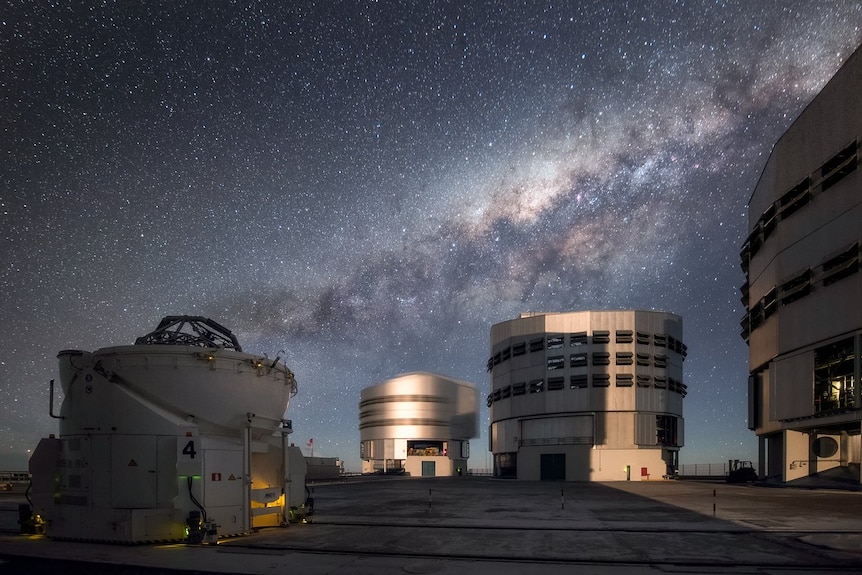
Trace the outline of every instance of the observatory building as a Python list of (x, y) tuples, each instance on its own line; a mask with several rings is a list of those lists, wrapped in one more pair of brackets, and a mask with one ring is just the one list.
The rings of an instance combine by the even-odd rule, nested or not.
[(401, 375), (362, 390), (359, 405), (360, 453), (363, 473), (406, 473), (413, 476), (445, 476), (466, 474), (470, 450), (469, 439), (478, 436), (478, 391), (469, 383), (430, 373), (416, 372)]
[(59, 420), (59, 436), (42, 439), (31, 457), (33, 524), (44, 525), (44, 532), (52, 538), (127, 543), (215, 540), (219, 535), (239, 535), (258, 527), (284, 525), (305, 502), (305, 464), (298, 448), (290, 447), (286, 438), (292, 427), (283, 417), (297, 388), (293, 372), (278, 358), (243, 352), (235, 336), (220, 324), (201, 316), (170, 316), (163, 319), (155, 331), (137, 339), (134, 345), (101, 348), (95, 351), (64, 350), (58, 356), (63, 399), (59, 415), (53, 414), (53, 396), (49, 413)]
[(860, 483), (860, 431), (862, 427), (859, 380), (862, 339), (862, 274), (858, 273), (862, 223), (862, 175), (859, 170), (859, 143), (862, 132), (862, 51), (857, 50), (776, 143), (749, 202), (749, 235), (741, 250), (741, 263), (747, 279), (741, 290), (746, 313), (742, 321), (742, 336), (749, 345), (749, 427), (758, 435), (760, 475), (775, 481), (787, 482), (814, 475)]
[(532, 480), (604, 481), (657, 478), (674, 472), (678, 465), (678, 453), (683, 444), (683, 399), (686, 394), (682, 366), (687, 350), (682, 341), (682, 318), (673, 314), (648, 311), (583, 311), (563, 313), (524, 313), (515, 319), (491, 326), (491, 355), (487, 365), (491, 378), (491, 391), (486, 400), (490, 410), (490, 443), (496, 476)]

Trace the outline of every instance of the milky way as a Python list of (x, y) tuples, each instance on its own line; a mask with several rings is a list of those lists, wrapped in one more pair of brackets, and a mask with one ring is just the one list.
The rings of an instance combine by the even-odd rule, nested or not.
[[(755, 441), (746, 424), (747, 351), (740, 333), (739, 252), (747, 227), (745, 205), (774, 142), (862, 40), (861, 2), (573, 2), (569, 3), (343, 2), (155, 3), (14, 1), (0, 12), (0, 203), (2, 318), (0, 337), (0, 467), (26, 465), (25, 452), (56, 427), (48, 415), (48, 381), (56, 376), (57, 351), (130, 344), (169, 314), (207, 315), (234, 331), (245, 350), (273, 355), (283, 349), (301, 388), (289, 411), (298, 445), (314, 437), (315, 454), (339, 457), (358, 470), (358, 402), (360, 389), (406, 371), (427, 370), (470, 381), (486, 394), (490, 325), (528, 311), (637, 308), (681, 314), (687, 343), (684, 463), (754, 458)], [(470, 467), (487, 467), (485, 408)]]

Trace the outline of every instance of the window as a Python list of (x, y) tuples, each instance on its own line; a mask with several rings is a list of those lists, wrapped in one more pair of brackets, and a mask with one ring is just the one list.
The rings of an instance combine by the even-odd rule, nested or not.
[(828, 286), (836, 282), (857, 272), (859, 268), (859, 257), (858, 243), (854, 243), (853, 245), (826, 261), (822, 264), (823, 286)]
[(765, 319), (762, 300), (761, 300), (752, 307), (749, 314), (749, 321), (750, 329), (753, 330), (758, 328), (764, 323)]
[(421, 441), (407, 441), (407, 456), (439, 456), (447, 453), (447, 442), (439, 441)]
[(543, 391), (544, 383), (543, 379), (537, 379), (529, 382), (529, 393), (539, 393)]
[(636, 340), (638, 344), (647, 345), (650, 343), (650, 337), (649, 333), (637, 331), (636, 334)]
[(501, 398), (502, 399), (509, 398), (511, 395), (511, 386), (507, 386), (502, 389)]
[(667, 368), (667, 356), (658, 354), (654, 356), (654, 366), (658, 368)]
[(776, 308), (776, 293), (777, 291), (775, 286), (766, 293), (763, 299), (763, 306), (764, 318), (768, 318), (775, 312)]
[(586, 352), (582, 353), (576, 354), (570, 354), (570, 367), (583, 367), (588, 365), (588, 357)]
[(678, 422), (676, 417), (668, 415), (656, 415), (656, 444), (664, 446), (678, 446)]
[(615, 381), (617, 387), (629, 387), (633, 385), (634, 378), (633, 374), (617, 374)]
[(588, 376), (585, 374), (579, 374), (577, 375), (572, 375), (570, 378), (570, 388), (573, 389), (588, 388)]
[(810, 281), (811, 277), (810, 269), (807, 268), (802, 272), (785, 281), (779, 288), (779, 297), (782, 305), (786, 305), (811, 293), (811, 285)]
[(640, 387), (650, 387), (651, 383), (651, 378), (647, 375), (643, 375), (639, 374), (636, 378), (637, 385)]
[(765, 210), (760, 219), (764, 240), (768, 238), (776, 228), (777, 214), (776, 204), (773, 203)]
[(667, 378), (663, 376), (655, 376), (654, 381), (655, 387), (663, 389), (667, 388)]
[(610, 332), (606, 330), (593, 330), (593, 343), (610, 343)]
[(578, 332), (570, 334), (570, 346), (577, 346), (586, 345), (588, 341), (587, 340), (587, 332)]
[(564, 369), (565, 365), (565, 357), (562, 355), (558, 356), (547, 357), (547, 369), (550, 370)]
[(616, 352), (616, 365), (633, 365), (633, 352)]
[(610, 374), (593, 374), (593, 387), (608, 387), (610, 382)]
[(638, 366), (649, 366), (651, 363), (651, 356), (648, 354), (638, 353), (636, 356), (636, 362)]
[(512, 346), (512, 356), (520, 356), (526, 354), (526, 343), (522, 342), (516, 344)]
[(672, 378), (668, 378), (668, 389), (673, 392), (680, 393), (684, 398), (687, 394), (687, 386), (683, 383), (677, 380)]
[(544, 350), (544, 337), (539, 337), (541, 338), (536, 338), (531, 340), (529, 346), (530, 352), (535, 352)]
[(564, 343), (564, 336), (560, 335), (547, 336), (547, 349), (558, 349), (563, 347)]
[(820, 413), (845, 409), (855, 407), (855, 390), (854, 367), (855, 361), (854, 338), (848, 338), (832, 344), (816, 349), (814, 360), (814, 402), (815, 412)]
[(525, 382), (521, 382), (512, 385), (512, 396), (517, 396), (525, 394), (526, 384)]
[(747, 342), (749, 339), (751, 328), (750, 315), (746, 314), (740, 322), (740, 326), (742, 329), (740, 333), (741, 337)]
[(502, 361), (506, 361), (510, 359), (511, 355), (511, 347), (506, 347), (506, 348), (502, 350)]
[(654, 334), (654, 345), (661, 347), (666, 347), (667, 343), (667, 336), (664, 334)]
[(609, 352), (593, 352), (592, 357), (592, 361), (593, 365), (610, 365), (610, 356)]
[(821, 168), (822, 185), (821, 189), (824, 191), (833, 186), (844, 177), (856, 169), (857, 159), (857, 143), (854, 141), (847, 146), (826, 162)]
[(631, 330), (616, 330), (616, 343), (620, 344), (621, 343), (633, 343), (633, 334)]
[(564, 387), (564, 381), (565, 381), (564, 377), (551, 377), (553, 378), (548, 378), (547, 383), (547, 387), (548, 391), (557, 390), (562, 390)]
[(804, 206), (811, 200), (810, 185), (810, 179), (806, 178), (783, 195), (778, 201), (780, 218), (783, 220), (787, 218)]

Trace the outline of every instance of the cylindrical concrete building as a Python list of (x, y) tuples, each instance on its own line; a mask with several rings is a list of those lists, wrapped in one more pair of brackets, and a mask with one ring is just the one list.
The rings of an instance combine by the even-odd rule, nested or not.
[(469, 383), (430, 373), (416, 372), (401, 375), (362, 390), (359, 405), (360, 451), (363, 473), (405, 473), (415, 476), (441, 476), (466, 474), (469, 455), (469, 439), (478, 435), (477, 425), (478, 391)]
[(584, 311), (563, 313), (524, 313), (518, 318), (492, 326), (490, 359), (491, 391), (487, 398), (491, 423), (489, 437), (496, 476), (533, 480), (638, 480), (672, 474), (678, 466), (678, 453), (683, 444), (683, 399), (686, 394), (682, 365), (686, 354), (680, 317), (669, 313), (646, 311)]

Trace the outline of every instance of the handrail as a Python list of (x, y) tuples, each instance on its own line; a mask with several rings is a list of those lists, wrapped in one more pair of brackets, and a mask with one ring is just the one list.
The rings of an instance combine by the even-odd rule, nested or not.
[(64, 419), (64, 416), (60, 415), (55, 415), (53, 411), (54, 403), (53, 397), (54, 395), (54, 379), (50, 379), (50, 397), (49, 410), (49, 414), (52, 418), (59, 419)]

